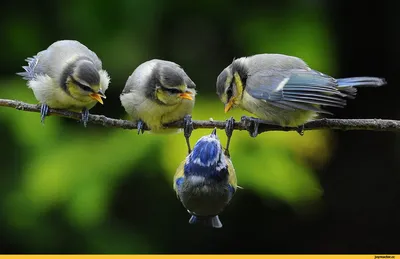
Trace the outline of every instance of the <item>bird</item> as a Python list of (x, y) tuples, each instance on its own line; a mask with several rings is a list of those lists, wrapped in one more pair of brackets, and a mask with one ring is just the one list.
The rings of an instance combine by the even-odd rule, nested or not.
[(82, 122), (86, 128), (89, 116), (89, 110), (98, 103), (104, 104), (102, 99), (106, 98), (105, 93), (110, 82), (110, 78), (106, 70), (102, 70), (102, 62), (94, 52), (78, 41), (74, 40), (60, 40), (53, 43), (45, 50), (39, 52), (34, 56), (26, 59), (28, 65), (22, 68), (26, 71), (17, 73), (17, 75), (22, 76), (27, 82), (28, 87), (32, 90), (36, 98), (41, 104), (41, 122), (44, 123), (44, 119), (48, 114), (49, 108), (64, 109), (82, 113)]
[(180, 65), (173, 62), (159, 59), (151, 59), (139, 65), (128, 78), (124, 88), (120, 96), (121, 103), (125, 110), (137, 124), (138, 134), (143, 133), (146, 125), (152, 133), (162, 133), (179, 132), (179, 129), (165, 129), (164, 124), (184, 119), (184, 133), (188, 148), (188, 153), (190, 153), (189, 137), (193, 129), (191, 118), (192, 111), (195, 103), (196, 90), (196, 86)]
[(220, 100), (225, 106), (224, 110), (226, 114), (232, 108), (238, 107), (249, 112), (259, 118), (243, 116), (242, 120), (253, 122), (254, 128), (250, 135), (254, 137), (258, 135), (258, 125), (262, 120), (275, 125), (296, 127), (303, 126), (302, 131), (304, 130), (304, 123), (314, 118), (320, 114), (332, 114), (324, 107), (334, 107), (343, 108), (346, 104), (348, 99), (354, 99), (357, 92), (357, 87), (367, 86), (372, 87), (378, 87), (386, 84), (385, 78), (362, 76), (336, 79), (311, 68), (301, 58), (282, 54), (269, 54), (265, 53), (234, 59), (218, 76), (216, 82), (216, 91)]
[(222, 224), (218, 216), (230, 202), (235, 193), (238, 188), (236, 174), (231, 159), (224, 152), (216, 133), (216, 128), (214, 128), (210, 135), (203, 136), (195, 144), (192, 151), (180, 164), (176, 171), (173, 181), (173, 187), (178, 198), (191, 216), (189, 220), (189, 224), (198, 224), (215, 228), (221, 228)]

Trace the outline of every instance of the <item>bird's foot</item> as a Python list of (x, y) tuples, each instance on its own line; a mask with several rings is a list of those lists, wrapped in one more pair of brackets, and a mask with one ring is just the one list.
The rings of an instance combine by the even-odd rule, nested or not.
[(141, 132), (142, 134), (144, 133), (145, 123), (141, 120), (139, 119), (137, 122), (137, 124), (138, 136)]
[(302, 136), (304, 135), (305, 127), (303, 123), (302, 125), (297, 127), (297, 130), (296, 130), (299, 135)]
[(242, 116), (241, 119), (242, 122), (244, 122), (245, 126), (251, 137), (255, 138), (258, 134), (258, 128), (260, 123), (263, 122), (263, 121), (257, 118), (250, 117), (246, 116)]
[(234, 129), (234, 125), (235, 121), (233, 117), (232, 117), (226, 121), (225, 130), (227, 137), (227, 143), (225, 149), (225, 155), (228, 157), (230, 157), (229, 148), (230, 142)]
[(81, 120), (83, 123), (84, 127), (87, 127), (87, 123), (89, 119), (89, 110), (87, 108), (83, 108), (82, 111), (81, 116)]
[(45, 104), (41, 104), (40, 111), (41, 119), (41, 123), (44, 124), (45, 117), (48, 115), (49, 111), (49, 106)]
[(184, 136), (186, 140), (186, 142), (188, 149), (188, 154), (192, 153), (191, 152), (190, 141), (190, 137), (193, 130), (193, 126), (192, 119), (191, 115), (186, 115), (184, 118), (184, 123), (183, 127), (184, 131)]

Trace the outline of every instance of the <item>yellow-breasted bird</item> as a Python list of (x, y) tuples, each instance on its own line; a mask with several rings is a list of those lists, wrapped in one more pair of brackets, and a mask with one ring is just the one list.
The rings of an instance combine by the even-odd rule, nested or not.
[(138, 133), (143, 132), (144, 124), (154, 133), (178, 132), (178, 130), (165, 129), (164, 124), (184, 119), (184, 132), (189, 151), (190, 151), (189, 138), (192, 130), (191, 115), (195, 101), (196, 89), (196, 85), (179, 65), (174, 62), (156, 59), (152, 59), (143, 63), (137, 67), (129, 77), (123, 90), (120, 96), (121, 103), (125, 110), (138, 124)]
[(189, 223), (194, 224), (201, 224), (217, 228), (221, 228), (222, 224), (218, 216), (230, 202), (238, 187), (235, 171), (232, 163), (229, 157), (225, 155), (219, 140), (216, 134), (215, 128), (210, 135), (204, 136), (197, 141), (192, 151), (180, 165), (175, 173), (173, 186), (178, 198), (191, 216)]
[(219, 74), (216, 83), (216, 88), (219, 98), (225, 105), (225, 113), (234, 107), (239, 107), (257, 116), (260, 119), (243, 116), (241, 120), (249, 120), (254, 123), (254, 132), (250, 134), (255, 137), (257, 133), (259, 119), (281, 126), (300, 126), (320, 113), (332, 114), (321, 107), (336, 107), (343, 108), (346, 104), (346, 98), (355, 98), (357, 91), (356, 87), (364, 86), (377, 87), (386, 84), (385, 79), (374, 77), (356, 77), (336, 79), (310, 68), (304, 61), (296, 57), (279, 54), (258, 54), (247, 57), (243, 57), (236, 59)]
[(74, 40), (60, 40), (52, 44), (45, 50), (41, 51), (34, 56), (26, 59), (28, 65), (23, 67), (25, 72), (16, 73), (28, 81), (28, 87), (32, 89), (36, 98), (41, 104), (41, 120), (43, 124), (45, 117), (48, 113), (49, 106), (52, 108), (65, 109), (76, 112), (82, 112), (82, 121), (86, 127), (89, 115), (89, 110), (98, 102), (103, 103), (102, 98), (106, 98), (105, 93), (108, 87), (110, 80), (108, 73), (102, 69), (102, 62), (95, 53), (79, 42)]

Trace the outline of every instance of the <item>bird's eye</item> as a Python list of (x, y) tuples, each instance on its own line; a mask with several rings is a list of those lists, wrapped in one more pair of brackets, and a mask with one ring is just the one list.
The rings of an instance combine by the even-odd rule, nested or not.
[(233, 94), (232, 86), (229, 86), (229, 87), (226, 92), (227, 96), (227, 99), (230, 100)]
[(92, 88), (89, 87), (85, 85), (79, 85), (83, 90), (89, 92), (93, 92)]
[(82, 90), (89, 92), (93, 92), (93, 89), (92, 88), (81, 83), (73, 77), (71, 75), (71, 79), (75, 85), (79, 86)]
[(182, 91), (178, 89), (174, 88), (166, 88), (166, 92), (167, 91), (172, 94), (175, 94), (182, 93)]

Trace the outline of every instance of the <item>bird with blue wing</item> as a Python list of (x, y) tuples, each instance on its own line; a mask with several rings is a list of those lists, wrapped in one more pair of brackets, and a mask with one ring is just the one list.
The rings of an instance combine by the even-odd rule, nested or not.
[(210, 135), (202, 136), (196, 143), (191, 152), (179, 166), (174, 177), (173, 186), (178, 198), (191, 216), (189, 224), (200, 224), (216, 228), (221, 228), (222, 224), (218, 216), (230, 202), (236, 191), (239, 186), (237, 186), (237, 180), (234, 167), (230, 159), (225, 153), (217, 136), (215, 128)]
[(36, 98), (41, 104), (41, 120), (43, 124), (50, 108), (65, 109), (76, 112), (82, 112), (82, 121), (85, 127), (89, 117), (89, 109), (95, 106), (98, 102), (103, 104), (103, 100), (110, 81), (110, 77), (106, 71), (102, 69), (102, 62), (95, 53), (79, 42), (75, 40), (61, 40), (53, 43), (45, 50), (39, 52), (34, 56), (26, 59), (28, 65), (23, 67), (25, 71), (16, 73), (28, 81), (28, 86), (33, 92)]
[(354, 77), (337, 79), (310, 68), (304, 61), (297, 57), (279, 54), (259, 54), (247, 57), (237, 58), (218, 75), (216, 83), (217, 94), (225, 106), (225, 113), (235, 107), (239, 107), (257, 116), (258, 118), (243, 117), (243, 119), (254, 123), (254, 132), (250, 132), (253, 137), (257, 136), (257, 130), (260, 119), (276, 125), (297, 127), (314, 118), (319, 114), (333, 114), (322, 107), (334, 107), (343, 108), (346, 104), (346, 100), (355, 98), (357, 91), (356, 87), (368, 86), (373, 87), (378, 87), (386, 84), (385, 79), (376, 77)]

